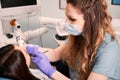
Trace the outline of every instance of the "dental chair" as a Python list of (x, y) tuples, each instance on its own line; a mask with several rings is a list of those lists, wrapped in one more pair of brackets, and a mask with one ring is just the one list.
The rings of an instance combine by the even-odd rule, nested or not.
[(2, 77), (0, 77), (0, 80), (13, 80), (13, 79)]

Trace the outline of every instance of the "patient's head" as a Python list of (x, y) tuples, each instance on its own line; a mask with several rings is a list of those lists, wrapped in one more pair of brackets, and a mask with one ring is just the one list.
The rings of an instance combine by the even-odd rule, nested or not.
[(1, 77), (6, 77), (6, 76), (11, 78), (11, 77), (13, 78), (14, 77), (18, 79), (21, 79), (18, 77), (23, 77), (21, 78), (26, 79), (24, 78), (31, 75), (31, 74), (28, 68), (28, 67), (30, 64), (30, 58), (29, 56), (23, 49), (11, 44), (5, 46), (1, 48), (0, 49), (0, 77), (3, 76)]
[(20, 50), (20, 54), (21, 52), (24, 56), (26, 61), (26, 63), (29, 68), (30, 64), (30, 57), (23, 47), (14, 46), (16, 51), (17, 49), (19, 53)]
[[(4, 63), (8, 61), (11, 61), (12, 64), (14, 62), (18, 64), (19, 63), (23, 64), (24, 61), (27, 65), (29, 68), (30, 62), (30, 57), (25, 51), (23, 48), (10, 44), (5, 46), (1, 48), (0, 49), (0, 62), (2, 59), (2, 62), (0, 64)], [(21, 63), (21, 62), (22, 62), (23, 63)]]

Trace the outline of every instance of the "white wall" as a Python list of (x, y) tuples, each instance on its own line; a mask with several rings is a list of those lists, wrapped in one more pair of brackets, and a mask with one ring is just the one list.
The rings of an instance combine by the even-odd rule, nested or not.
[(42, 4), (41, 11), (41, 15), (49, 17), (60, 18), (65, 18), (65, 11), (64, 10), (60, 10), (59, 7), (59, 0), (41, 0), (41, 6)]
[(111, 0), (106, 0), (108, 5), (108, 8), (113, 18), (119, 18), (120, 20), (120, 5), (113, 5), (111, 4)]
[[(59, 7), (59, 0), (41, 0), (42, 5), (41, 10), (41, 15), (50, 17), (61, 18), (65, 18), (64, 10), (60, 10)], [(120, 18), (120, 5), (112, 5), (111, 2), (113, 0), (106, 0), (106, 1), (108, 5), (109, 12), (110, 12), (113, 18)]]

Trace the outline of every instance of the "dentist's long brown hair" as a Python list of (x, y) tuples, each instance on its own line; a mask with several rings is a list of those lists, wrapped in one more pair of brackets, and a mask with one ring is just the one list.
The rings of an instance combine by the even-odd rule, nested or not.
[(111, 19), (112, 19), (107, 9), (107, 5), (105, 1), (106, 0), (67, 0), (67, 4), (70, 4), (79, 11), (83, 13), (84, 14), (84, 18), (85, 22), (84, 29), (82, 35), (76, 36), (69, 36), (69, 38), (66, 49), (65, 50), (65, 58), (67, 62), (74, 70), (75, 67), (78, 71), (79, 76), (79, 80), (87, 80), (88, 77), (92, 69), (92, 64), (98, 47), (102, 42), (104, 38), (105, 34), (105, 32), (108, 32), (112, 37), (113, 40), (114, 38), (114, 34), (111, 25)]

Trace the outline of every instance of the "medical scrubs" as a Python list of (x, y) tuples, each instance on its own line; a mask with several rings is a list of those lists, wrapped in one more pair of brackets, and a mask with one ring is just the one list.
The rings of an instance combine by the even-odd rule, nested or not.
[(107, 76), (109, 79), (107, 80), (120, 80), (120, 46), (116, 40), (113, 40), (112, 42), (111, 36), (107, 33), (106, 33), (104, 41), (102, 43), (97, 50), (97, 55), (95, 57), (92, 71), (99, 74)]
[[(108, 77), (108, 80), (120, 80), (120, 46), (116, 40), (112, 40), (111, 35), (110, 35), (107, 33), (106, 32), (104, 40), (100, 45), (97, 50), (97, 52), (95, 58), (93, 62), (93, 66), (92, 71), (98, 74), (100, 74)], [(77, 72), (75, 71), (71, 71), (70, 69), (71, 78), (72, 80), (76, 80), (76, 78)], [(74, 76), (73, 74), (74, 72)]]

